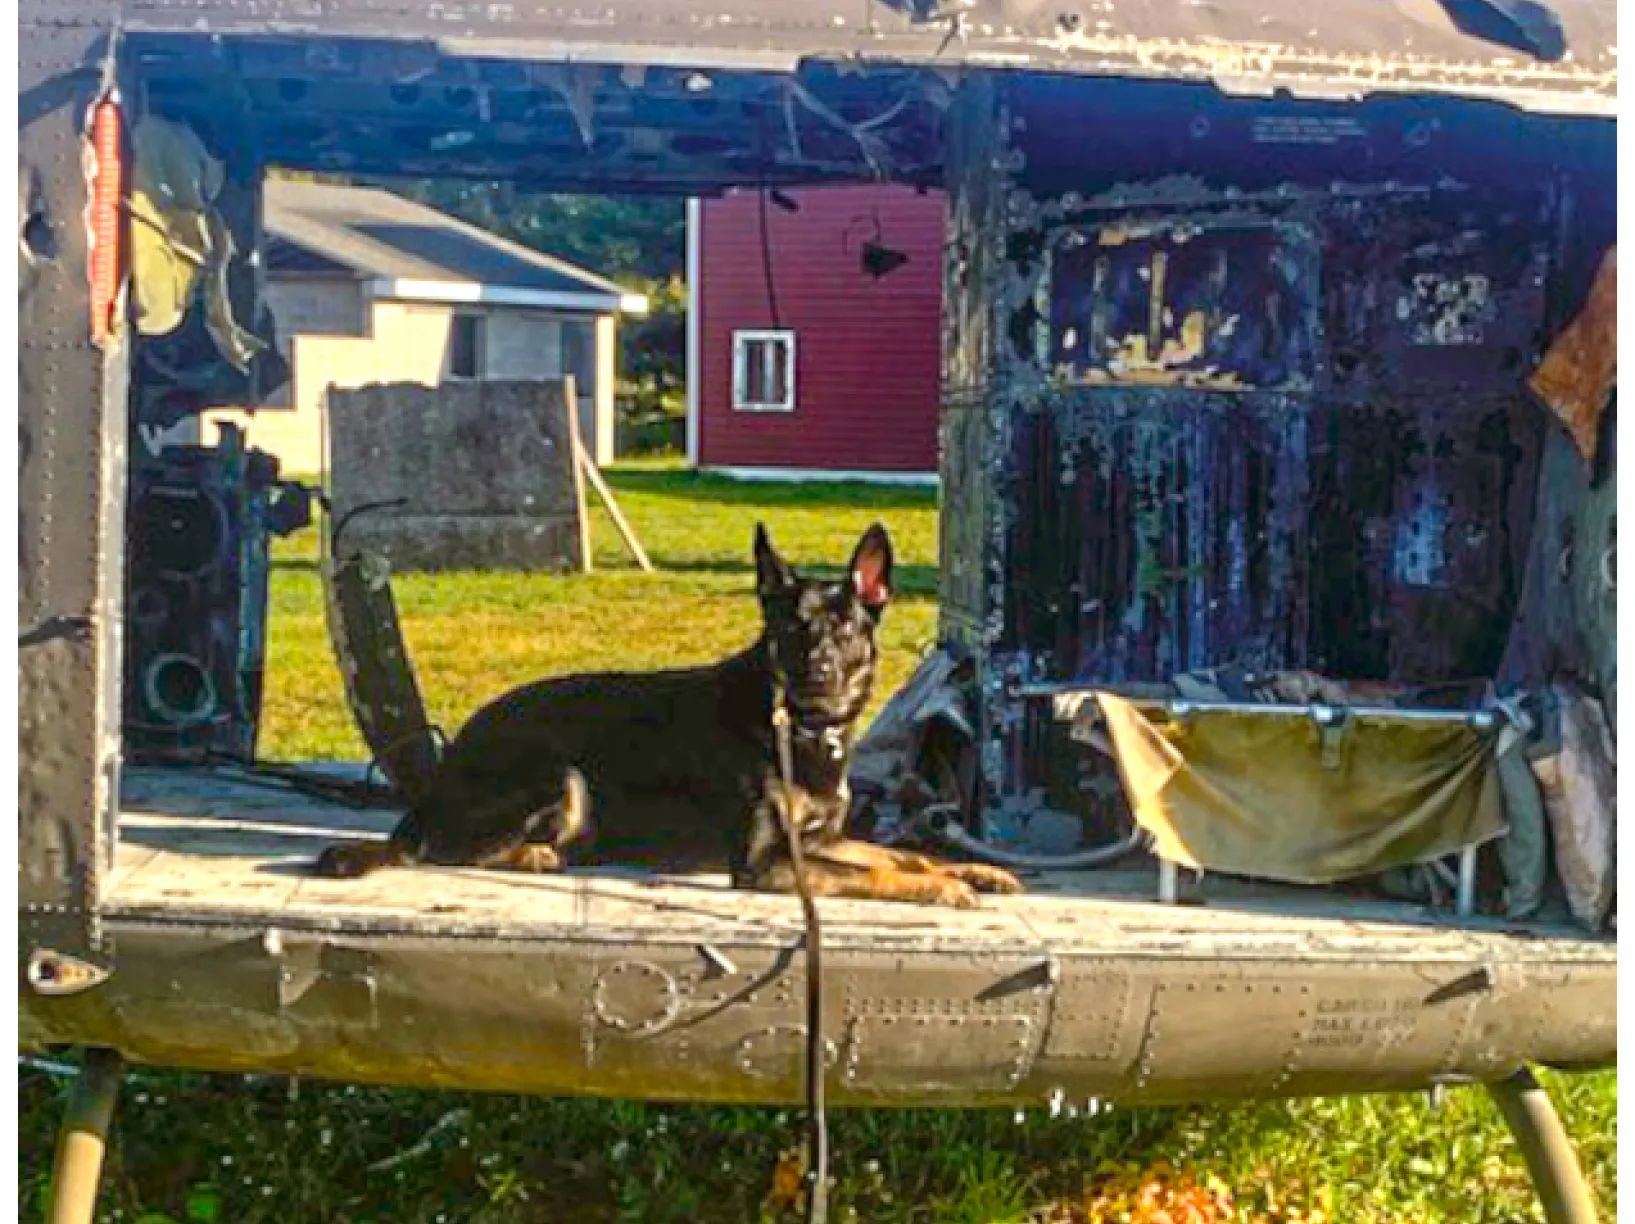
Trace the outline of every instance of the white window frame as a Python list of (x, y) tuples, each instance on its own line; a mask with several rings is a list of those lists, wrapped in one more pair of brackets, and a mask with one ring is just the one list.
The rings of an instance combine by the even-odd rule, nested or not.
[[(753, 329), (733, 331), (733, 407), (735, 411), (752, 412), (793, 412), (796, 404), (797, 352), (795, 331), (787, 329)], [(780, 402), (750, 401), (747, 396), (748, 363), (747, 359), (748, 345), (757, 343), (781, 343), (787, 347), (787, 375), (784, 399)]]

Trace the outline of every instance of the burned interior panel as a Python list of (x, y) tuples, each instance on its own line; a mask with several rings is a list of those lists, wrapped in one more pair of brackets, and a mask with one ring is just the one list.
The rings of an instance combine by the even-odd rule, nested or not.
[[(1201, 232), (1183, 245), (1127, 239), (1119, 221), (1100, 227), (1098, 245), (1110, 253), (1054, 259), (1046, 276), (1051, 315), (1040, 362), (1055, 393), (1018, 431), (1014, 461), (1025, 476), (1011, 556), (1031, 573), (1050, 574), (1038, 550), (1049, 551), (1066, 586), (1049, 593), (1030, 581), (1010, 627), (1041, 678), (1157, 679), (1195, 667), (1233, 664), (1256, 670), (1306, 666), (1354, 677), (1430, 682), (1489, 674), (1496, 664), (1518, 585), (1527, 503), (1544, 421), (1524, 399), (1519, 380), (1540, 344), (1544, 248), (1489, 220), (1505, 201), (1462, 191), (1455, 200), (1370, 198), (1367, 211), (1312, 193), (1287, 210), (1308, 220), (1278, 224), (1320, 240), (1276, 239), (1268, 226), (1249, 244), (1240, 221), (1217, 227), (1207, 198), (1186, 209), (1181, 225)], [(1087, 525), (1088, 543), (1061, 515), (1080, 483), (1087, 485), (1068, 517)], [(1446, 226), (1426, 206), (1436, 202), (1456, 214)], [(1057, 623), (1041, 636), (1040, 600)], [(1398, 226), (1379, 226), (1381, 214), (1407, 213)]]
[(1041, 358), (1054, 380), (1070, 385), (1180, 386), (1220, 390), (1281, 390), (1311, 387), (1315, 377), (1317, 313), (1313, 304), (1318, 281), (1318, 247), (1312, 230), (1297, 223), (1209, 217), (1149, 223), (1118, 221), (1051, 234)]
[[(996, 87), (992, 78), (968, 81), (950, 109), (944, 135), (949, 163), (973, 168), (961, 192), (951, 198), (944, 259), (942, 408), (939, 429), (941, 495), (939, 600), (940, 636), (971, 653), (978, 653), (987, 632), (987, 547), (994, 507), (989, 437), (1000, 414), (992, 398), (993, 353), (996, 340), (994, 303), (1001, 263), (999, 243), (1003, 202), (1002, 179), (992, 168), (1000, 148), (997, 130), (989, 120), (996, 105)], [(990, 167), (990, 173), (979, 176), (974, 167)]]
[[(1166, 680), (1197, 668), (1285, 669), (1428, 686), (1491, 677), (1498, 671), (1524, 582), (1546, 417), (1524, 386), (1551, 333), (1582, 145), (1554, 146), (1515, 112), (1393, 101), (1359, 105), (1225, 100), (1203, 89), (1026, 80), (1001, 90), (1005, 151), (950, 166), (954, 193), (990, 191), (995, 166), (1003, 166), (1002, 288), (993, 301), (993, 418), (978, 440), (996, 497), (984, 546), (989, 618), (982, 648), (988, 736), (1006, 740), (1044, 715), (1020, 690)], [(1014, 790), (1018, 771), (1049, 768), (1038, 753), (989, 753), (989, 784)], [(1065, 135), (1107, 116), (1094, 148)]]
[(1183, 395), (1158, 399), (1151, 418), (1134, 413), (1110, 419), (1093, 399), (1075, 397), (1017, 421), (1013, 459), (1021, 476), (1018, 509), (1007, 542), (1013, 575), (1029, 577), (1005, 586), (1005, 628), (1029, 659), (1029, 679), (1153, 680), (1229, 657), (1256, 671), (1295, 664), (1303, 656), (1309, 606), (1300, 596), (1309, 568), (1304, 416), (1297, 405), (1210, 404)]

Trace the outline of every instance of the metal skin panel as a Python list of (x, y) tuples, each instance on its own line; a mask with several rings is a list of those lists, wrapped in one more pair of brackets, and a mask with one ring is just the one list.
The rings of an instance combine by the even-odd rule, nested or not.
[(120, 593), (125, 475), (125, 350), (117, 342), (105, 354), (90, 343), (82, 129), (99, 81), (101, 53), (114, 12), (111, 7), (41, 3), (24, 3), (20, 23), (19, 153), (24, 225), (19, 290), (19, 887), (24, 953), (43, 945), (57, 952), (90, 954), (102, 944), (96, 913), (112, 839), (116, 784)]
[(1381, 10), (1374, 0), (1340, 0), (1317, 9), (1288, 0), (1248, 7), (1176, 4), (1043, 6), (1028, 0), (872, 0), (868, 3), (826, 0), (793, 8), (780, 0), (610, 0), (591, 13), (545, 0), (496, 5), (474, 0), (446, 0), (434, 6), (402, 0), (130, 0), (130, 29), (255, 35), (275, 26), (333, 38), (378, 36), (379, 31), (488, 54), (598, 61), (792, 69), (801, 58), (984, 67), (1212, 82), (1224, 90), (1350, 99), (1364, 92), (1446, 93), (1504, 100), (1529, 109), (1612, 114), (1616, 93), (1615, 8), (1605, 0), (1553, 0), (1560, 31), (1519, 31), (1486, 5), (1414, 5)]
[[(827, 951), (831, 1100), (847, 1105), (944, 1106), (1203, 1100), (1416, 1088), (1505, 1075), (1528, 1061), (1585, 1068), (1616, 1062), (1615, 962), (1610, 947), (1593, 956), (1509, 945), (1490, 962), (1320, 956), (1306, 961), (1257, 955), (1211, 957), (970, 955), (948, 949), (882, 952), (850, 940)], [(60, 998), (25, 997), (20, 1018), (25, 1047), (72, 1042), (109, 1045), (138, 1061), (205, 1069), (295, 1074), (411, 1086), (677, 1100), (782, 1104), (800, 1101), (803, 995), (797, 945), (474, 939), (241, 928), (180, 921), (158, 924), (115, 919), (120, 971), (97, 990)]]
[(1036, 957), (949, 956), (931, 964), (909, 956), (853, 953), (833, 980), (845, 993), (844, 1045), (840, 1083), (861, 1098), (887, 1105), (906, 1093), (921, 1099), (999, 1097), (1019, 1089), (1034, 1066), (1050, 1020), (1049, 1002), (1060, 973), (1053, 959)]

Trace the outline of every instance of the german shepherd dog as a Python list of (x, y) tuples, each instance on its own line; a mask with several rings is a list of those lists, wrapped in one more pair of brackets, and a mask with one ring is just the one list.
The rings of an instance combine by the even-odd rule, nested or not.
[[(748, 649), (711, 666), (653, 673), (587, 675), (539, 681), (509, 692), (476, 713), (450, 745), (427, 792), (405, 815), (387, 842), (331, 846), (317, 862), (320, 874), (350, 878), (382, 866), (420, 863), (550, 871), (570, 863), (636, 865), (683, 870), (726, 867), (736, 888), (783, 892), (796, 889), (782, 819), (799, 828), (811, 894), (974, 907), (978, 892), (1015, 893), (1022, 887), (1010, 872), (984, 865), (948, 863), (844, 838), (849, 800), (846, 778), (853, 732), (873, 689), (879, 650), (875, 636), (891, 589), (892, 549), (885, 529), (876, 523), (862, 536), (842, 582), (798, 577), (758, 525), (754, 549), (763, 633)], [(793, 787), (784, 786), (774, 719), (780, 705), (788, 721)]]

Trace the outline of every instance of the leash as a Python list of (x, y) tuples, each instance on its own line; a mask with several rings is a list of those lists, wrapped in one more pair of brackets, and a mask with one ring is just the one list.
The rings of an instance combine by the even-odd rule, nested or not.
[(782, 672), (774, 665), (773, 709), (772, 716), (784, 798), (777, 808), (789, 850), (795, 885), (805, 921), (806, 999), (806, 1027), (807, 1164), (813, 1178), (807, 1201), (806, 1219), (809, 1224), (827, 1224), (828, 1138), (825, 1103), (824, 1066), (825, 1042), (822, 1029), (821, 990), (821, 925), (809, 884), (799, 825), (794, 811), (795, 777), (793, 754), (793, 727)]

